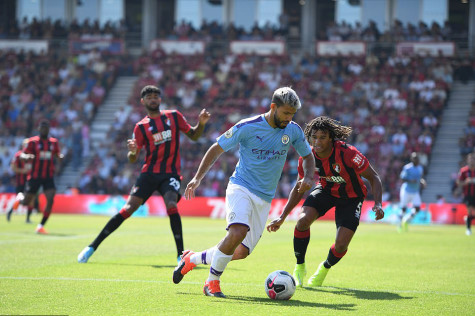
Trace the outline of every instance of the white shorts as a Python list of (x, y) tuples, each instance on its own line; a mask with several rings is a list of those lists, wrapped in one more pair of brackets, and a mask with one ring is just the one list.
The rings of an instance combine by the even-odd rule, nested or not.
[(271, 208), (271, 203), (266, 201), (252, 193), (246, 188), (237, 184), (229, 183), (226, 192), (226, 197), (225, 201), (226, 209), (227, 230), (232, 224), (241, 224), (248, 227), (248, 232), (242, 243), (249, 251), (250, 254), (257, 244), (265, 228), (267, 219)]
[(418, 192), (414, 193), (410, 193), (404, 190), (400, 190), (400, 206), (401, 208), (406, 207), (408, 207), (410, 203), (412, 203), (412, 207), (420, 207), (421, 203), (421, 198), (419, 193)]

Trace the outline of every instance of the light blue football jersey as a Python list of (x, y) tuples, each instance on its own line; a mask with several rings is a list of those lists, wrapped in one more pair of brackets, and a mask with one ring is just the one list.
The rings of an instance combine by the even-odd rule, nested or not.
[(420, 181), (423, 176), (423, 167), (420, 165), (415, 166), (412, 162), (410, 163), (409, 163), (404, 166), (402, 172), (401, 170), (400, 178), (407, 181), (416, 181), (414, 182), (404, 182), (401, 187), (402, 190), (404, 190), (409, 193), (418, 193), (420, 189)]
[(246, 187), (250, 191), (265, 200), (271, 202), (273, 198), (291, 145), (295, 148), (298, 154), (303, 157), (311, 154), (311, 148), (306, 139), (302, 130), (298, 124), (292, 121), (283, 129), (277, 128), (272, 128), (266, 120), (263, 114), (240, 121), (217, 139), (218, 144), (222, 147), (224, 151), (228, 151), (239, 144), (239, 161), (233, 174), (230, 178), (230, 182)]

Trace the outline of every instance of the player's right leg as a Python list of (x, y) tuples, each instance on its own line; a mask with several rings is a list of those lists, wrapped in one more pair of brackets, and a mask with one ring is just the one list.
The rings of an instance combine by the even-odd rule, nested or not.
[(408, 207), (402, 206), (400, 211), (398, 215), (399, 222), (397, 228), (397, 230), (400, 234), (403, 230), (403, 222), (407, 208)]
[(475, 214), (475, 207), (471, 205), (468, 205), (467, 210), (468, 208), (468, 212), (466, 218), (465, 216), (466, 224), (466, 234), (467, 236), (471, 236), (472, 234), (471, 227), (471, 223), (474, 217), (473, 215)]
[[(305, 258), (310, 239), (310, 227), (312, 223), (322, 215), (324, 215), (333, 205), (331, 198), (323, 193), (318, 187), (307, 197), (302, 207), (301, 213), (294, 230), (293, 247), (294, 245), (294, 254), (296, 258), (296, 263), (293, 274), (297, 287), (302, 287), (304, 278), (305, 278), (306, 274)], [(317, 206), (319, 209), (317, 212)]]
[[(15, 212), (24, 198), (23, 190), (24, 192), (24, 185), (22, 186), (17, 186), (17, 194), (15, 198), (15, 200), (10, 210), (7, 212), (6, 216), (8, 223), (11, 219), (11, 216), (14, 210)], [(20, 190), (22, 191), (19, 191)]]
[(104, 227), (93, 242), (81, 251), (77, 258), (78, 263), (87, 263), (89, 259), (103, 241), (105, 239), (112, 233), (128, 218), (136, 211), (143, 202), (143, 199), (135, 196), (130, 195), (126, 203), (122, 209), (108, 221)]
[[(36, 231), (39, 234), (49, 234), (44, 228), (44, 226), (48, 220), (51, 214), (55, 196), (56, 190), (53, 179), (48, 179), (43, 181), (43, 188), (44, 194), (46, 198), (46, 204), (41, 221), (38, 225)], [(30, 205), (36, 197), (36, 195), (29, 201), (28, 206), (30, 213), (32, 212), (32, 208)]]
[[(214, 246), (206, 250), (199, 252), (194, 252), (190, 250), (185, 250), (177, 266), (174, 271), (173, 278), (173, 283), (178, 284), (183, 278), (183, 277), (195, 267), (202, 264), (206, 265), (210, 265), (214, 254), (217, 248), (218, 247)], [(249, 250), (241, 244), (236, 249), (233, 255), (232, 261), (237, 260), (244, 259), (249, 254)], [(189, 257), (189, 259), (185, 257)]]

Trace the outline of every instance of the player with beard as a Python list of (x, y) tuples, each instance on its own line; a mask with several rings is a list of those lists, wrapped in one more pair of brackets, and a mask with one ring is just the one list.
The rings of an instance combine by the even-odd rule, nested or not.
[(303, 157), (303, 179), (299, 183), (297, 188), (299, 192), (304, 192), (312, 187), (315, 164), (309, 145), (300, 126), (291, 120), (301, 105), (299, 99), (295, 91), (288, 87), (283, 87), (276, 90), (273, 95), (269, 111), (263, 114), (242, 120), (216, 139), (218, 141), (210, 147), (203, 158), (196, 174), (186, 187), (185, 198), (190, 199), (194, 197), (195, 191), (208, 171), (221, 154), (239, 145), (239, 161), (233, 174), (229, 180), (225, 198), (227, 226), (227, 234), (216, 246), (201, 252), (185, 251), (182, 259), (174, 271), (173, 276), (173, 283), (179, 283), (187, 273), (199, 264), (211, 264), (208, 278), (204, 285), (203, 291), (206, 296), (225, 297), (220, 288), (220, 277), (231, 260), (245, 259), (256, 246), (264, 230), (271, 205), (286, 159), (290, 146), (294, 147), (299, 155)]
[[(294, 231), (294, 253), (298, 262), (293, 273), (298, 287), (302, 285), (306, 273), (305, 262), (305, 256), (310, 239), (310, 226), (314, 221), (328, 212), (331, 208), (335, 207), (335, 219), (337, 230), (335, 243), (331, 246), (326, 260), (320, 264), (316, 272), (308, 281), (308, 286), (321, 286), (329, 269), (338, 262), (346, 253), (350, 242), (359, 224), (362, 204), (367, 194), (367, 189), (361, 177), (366, 178), (371, 185), (375, 201), (372, 209), (376, 214), (376, 221), (385, 217), (382, 208), (382, 184), (379, 176), (367, 159), (354, 147), (344, 142), (351, 134), (353, 128), (342, 125), (339, 122), (324, 116), (313, 119), (305, 128), (305, 134), (311, 146), (316, 168), (315, 174), (320, 177), (315, 188), (306, 199), (304, 203)], [(268, 232), (276, 232), (290, 213), (302, 198), (304, 193), (299, 190), (298, 184), (304, 176), (302, 158), (300, 158), (298, 168), (298, 182), (291, 192), (288, 200), (280, 217), (272, 221), (267, 227)]]
[(93, 242), (78, 255), (78, 263), (86, 263), (102, 242), (107, 237), (113, 232), (143, 204), (144, 204), (156, 189), (163, 197), (176, 245), (178, 261), (183, 251), (183, 239), (181, 219), (176, 205), (181, 197), (180, 193), (181, 179), (180, 171), (181, 163), (179, 148), (180, 131), (193, 141), (198, 140), (202, 134), (211, 114), (203, 108), (199, 115), (199, 123), (193, 127), (188, 123), (183, 115), (178, 110), (160, 110), (161, 96), (161, 90), (155, 86), (149, 85), (143, 88), (141, 92), (141, 103), (145, 108), (147, 115), (135, 125), (132, 138), (127, 140), (128, 152), (127, 156), (130, 163), (134, 163), (138, 158), (140, 152), (143, 148), (146, 152), (145, 160), (140, 175), (132, 189), (130, 194), (125, 204), (119, 212), (111, 218)]

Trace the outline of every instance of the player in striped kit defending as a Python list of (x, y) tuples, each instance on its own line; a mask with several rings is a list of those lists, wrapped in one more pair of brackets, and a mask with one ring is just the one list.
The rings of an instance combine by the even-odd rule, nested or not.
[[(337, 231), (335, 243), (331, 246), (326, 260), (320, 263), (316, 271), (308, 281), (308, 286), (321, 286), (330, 268), (339, 262), (346, 253), (350, 242), (359, 224), (362, 204), (367, 194), (367, 189), (361, 177), (366, 178), (371, 185), (374, 198), (374, 205), (372, 209), (376, 214), (376, 220), (382, 219), (384, 215), (382, 207), (382, 184), (379, 176), (365, 156), (360, 153), (356, 148), (343, 141), (352, 133), (351, 127), (343, 126), (337, 121), (321, 115), (308, 123), (305, 129), (305, 134), (311, 146), (316, 167), (315, 174), (319, 178), (314, 189), (305, 200), (297, 223), (294, 232), (294, 251), (297, 261), (293, 274), (298, 286), (302, 286), (306, 274), (305, 257), (310, 239), (310, 226), (315, 220), (324, 215), (334, 206)], [(297, 190), (303, 176), (302, 159), (300, 158), (298, 168), (298, 180), (296, 186), (292, 189), (288, 200), (280, 217), (272, 221), (267, 227), (269, 232), (277, 231), (290, 213), (302, 198), (304, 193)]]

